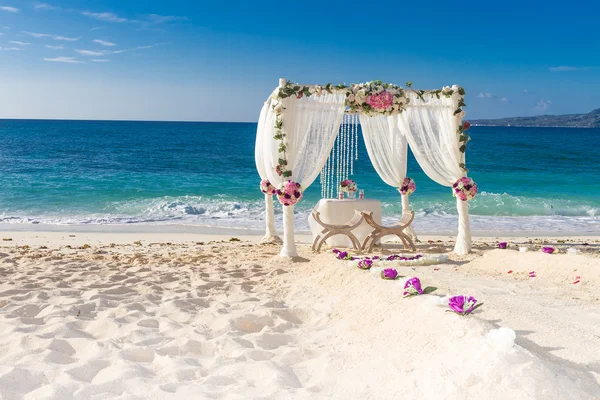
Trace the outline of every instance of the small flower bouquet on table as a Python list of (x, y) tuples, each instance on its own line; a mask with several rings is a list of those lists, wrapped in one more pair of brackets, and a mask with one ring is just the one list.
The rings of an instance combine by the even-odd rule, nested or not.
[(353, 198), (354, 198), (357, 191), (357, 186), (355, 181), (348, 179), (346, 179), (341, 181), (339, 187), (339, 191), (343, 193), (348, 193), (348, 197)]

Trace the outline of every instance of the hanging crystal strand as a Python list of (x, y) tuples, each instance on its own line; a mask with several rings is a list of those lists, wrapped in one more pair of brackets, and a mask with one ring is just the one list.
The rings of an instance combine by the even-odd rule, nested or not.
[(333, 168), (335, 157), (335, 143), (334, 141), (334, 146), (330, 154), (330, 161), (328, 174), (328, 182), (329, 198), (333, 198), (333, 190), (332, 186), (333, 178)]
[(349, 149), (349, 124), (346, 124), (346, 131), (344, 147), (345, 151), (344, 156), (344, 161), (345, 175), (344, 173), (345, 179), (349, 178)]
[(354, 167), (353, 163), (354, 155), (354, 142), (353, 121), (353, 115), (349, 115), (350, 133), (350, 175), (354, 174)]
[(354, 125), (355, 145), (355, 160), (358, 160), (358, 122), (359, 124), (358, 114), (354, 114)]
[(340, 172), (340, 160), (341, 138), (341, 134), (338, 134), (337, 146), (336, 153), (336, 179), (334, 184), (335, 186), (339, 185), (341, 175)]
[(333, 173), (333, 169), (335, 158), (335, 141), (330, 154), (329, 168), (328, 174), (328, 182), (329, 198), (332, 198), (332, 191)]
[(354, 175), (354, 134), (352, 131), (352, 127), (355, 125), (352, 125), (352, 115), (348, 115), (348, 136), (350, 136), (350, 150), (348, 153), (348, 164), (350, 164), (350, 175)]
[(347, 159), (348, 145), (347, 147), (348, 139), (348, 124), (345, 124), (344, 134), (343, 153), (343, 179), (348, 179), (348, 170)]
[(321, 193), (321, 198), (324, 198), (325, 196), (325, 179), (326, 171), (327, 161), (326, 161), (321, 171), (320, 175)]
[(341, 178), (342, 180), (346, 179), (345, 173), (346, 155), (345, 157), (346, 145), (346, 126), (345, 124), (343, 128), (342, 143), (342, 153), (341, 174)]

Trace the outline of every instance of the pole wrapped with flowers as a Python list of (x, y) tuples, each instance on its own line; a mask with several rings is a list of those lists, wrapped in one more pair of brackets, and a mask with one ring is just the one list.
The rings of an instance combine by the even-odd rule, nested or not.
[(260, 243), (264, 244), (267, 243), (276, 243), (278, 244), (282, 242), (280, 238), (277, 235), (275, 230), (274, 215), (274, 210), (273, 197), (276, 193), (276, 188), (272, 185), (268, 179), (263, 179), (260, 183), (260, 191), (264, 194), (265, 198), (265, 219), (266, 229), (265, 236), (261, 239)]

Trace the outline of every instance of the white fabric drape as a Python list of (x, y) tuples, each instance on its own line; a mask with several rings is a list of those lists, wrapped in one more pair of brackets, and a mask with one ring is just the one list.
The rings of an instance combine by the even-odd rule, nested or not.
[[(376, 171), (385, 183), (398, 189), (401, 187), (406, 176), (407, 166), (407, 152), (408, 148), (407, 139), (400, 130), (396, 120), (398, 116), (391, 116), (387, 117), (382, 115), (373, 116), (359, 115), (360, 122), (366, 149), (370, 159)], [(410, 211), (408, 196), (402, 196), (402, 212)], [(407, 230), (407, 234), (411, 235), (414, 240), (418, 240), (411, 225)]]
[[(410, 101), (409, 105), (405, 111), (397, 116), (398, 127), (404, 134), (418, 163), (426, 174), (433, 180), (441, 185), (451, 187), (457, 180), (466, 174), (458, 164), (464, 163), (464, 153), (460, 152), (460, 144), (457, 132), (462, 115), (454, 115), (458, 101), (458, 92), (448, 99), (442, 95), (440, 99), (434, 98), (425, 102), (421, 101), (415, 93), (408, 93)], [(471, 248), (471, 237), (468, 212), (468, 203), (457, 199), (457, 208), (459, 216), (458, 234), (454, 250), (455, 254), (467, 254)]]
[[(277, 101), (274, 97), (270, 99), (265, 110), (264, 123), (259, 124), (256, 147), (261, 147), (264, 161), (264, 172), (271, 183), (277, 187), (283, 181), (289, 179), (299, 182), (302, 186), (302, 190), (306, 190), (318, 176), (330, 153), (339, 130), (345, 108), (345, 93), (334, 93), (300, 98), (290, 97), (282, 100), (284, 105), (283, 118), (283, 129), (286, 134), (286, 149), (287, 168), (292, 171), (292, 177), (284, 178), (277, 174), (276, 169), (280, 155), (278, 151), (279, 142), (273, 139), (274, 133), (275, 113), (272, 107)], [(293, 206), (284, 207), (284, 230), (283, 247), (280, 255), (286, 257), (293, 257), (297, 255), (294, 239), (293, 220)], [(259, 153), (258, 149), (255, 154)]]
[[(269, 105), (267, 101), (262, 107), (258, 123), (255, 150), (255, 162), (257, 170), (261, 179), (268, 179), (265, 169), (264, 149), (262, 144), (265, 130), (264, 127), (266, 123), (267, 111)], [(265, 234), (259, 243), (281, 243), (281, 239), (277, 236), (275, 228), (274, 216), (273, 197), (265, 194)]]
[(407, 140), (400, 130), (397, 123), (394, 123), (394, 117), (388, 117), (381, 115), (373, 116), (359, 115), (364, 140), (368, 155), (376, 171), (385, 183), (396, 188), (400, 188), (406, 175), (407, 167)]

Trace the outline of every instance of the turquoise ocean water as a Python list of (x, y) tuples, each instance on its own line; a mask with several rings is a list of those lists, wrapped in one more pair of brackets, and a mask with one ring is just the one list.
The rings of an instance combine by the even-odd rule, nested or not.
[[(263, 197), (258, 189), (259, 179), (254, 164), (255, 123), (206, 123), (0, 120), (0, 224), (182, 224), (259, 229), (263, 226)], [(491, 127), (473, 127), (467, 157), (470, 174), (479, 185), (481, 193), (470, 204), (473, 231), (512, 232), (600, 233), (600, 129)], [(411, 196), (417, 231), (432, 233), (453, 232), (457, 226), (455, 203), (449, 188), (442, 187), (427, 178), (410, 154), (408, 175), (417, 182), (417, 192)], [(353, 178), (368, 196), (383, 201), (385, 219), (394, 220), (400, 209), (399, 194), (380, 180), (370, 163), (361, 139)], [(318, 178), (297, 208), (298, 229), (308, 229), (306, 217), (321, 195)], [(277, 219), (282, 214), (277, 207)]]

